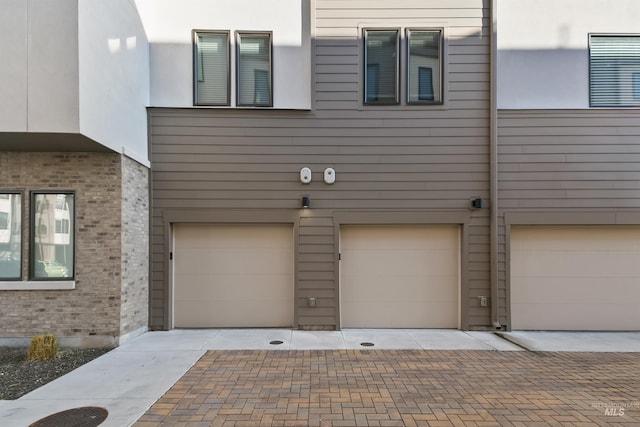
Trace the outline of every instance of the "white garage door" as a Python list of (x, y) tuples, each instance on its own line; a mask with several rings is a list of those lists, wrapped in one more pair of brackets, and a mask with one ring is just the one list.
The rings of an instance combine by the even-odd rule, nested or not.
[(291, 225), (240, 225), (176, 224), (174, 230), (174, 327), (290, 327), (293, 322), (293, 285), (294, 281), (293, 230)]
[(340, 242), (341, 264), (341, 327), (366, 328), (459, 328), (459, 245), (458, 226), (345, 226), (341, 228)]
[(640, 330), (640, 227), (546, 227), (513, 227), (511, 234), (511, 319), (513, 329), (538, 330)]

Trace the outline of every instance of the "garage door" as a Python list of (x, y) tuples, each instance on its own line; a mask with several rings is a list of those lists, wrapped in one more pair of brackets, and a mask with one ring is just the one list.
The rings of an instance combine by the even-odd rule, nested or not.
[(511, 319), (513, 329), (537, 330), (640, 330), (640, 236), (640, 227), (546, 227), (513, 227), (511, 234)]
[(228, 225), (176, 224), (174, 230), (174, 327), (290, 327), (293, 322), (293, 259), (293, 231), (291, 225)]
[(340, 241), (341, 265), (341, 327), (366, 328), (459, 328), (459, 245), (458, 226), (345, 226), (341, 228)]

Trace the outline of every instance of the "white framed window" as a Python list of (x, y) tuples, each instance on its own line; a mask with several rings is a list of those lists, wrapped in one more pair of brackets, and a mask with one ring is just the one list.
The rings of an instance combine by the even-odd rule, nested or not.
[(237, 106), (269, 107), (273, 106), (272, 38), (272, 32), (236, 32), (236, 72)]
[(20, 280), (21, 276), (22, 256), (22, 195), (19, 193), (0, 193), (0, 280)]
[(230, 106), (230, 64), (229, 31), (193, 31), (194, 61), (194, 105), (213, 106)]
[(30, 262), (29, 271), (31, 280), (71, 280), (74, 276), (75, 254), (75, 194), (70, 192), (31, 192), (31, 217)]
[(443, 50), (443, 38), (441, 29), (406, 29), (407, 49), (407, 104), (441, 104), (443, 100), (443, 60), (442, 56)]
[(363, 29), (364, 49), (364, 105), (391, 105), (399, 103), (399, 94), (400, 44), (399, 29)]
[(620, 34), (589, 34), (589, 91), (591, 107), (640, 107), (640, 35)]

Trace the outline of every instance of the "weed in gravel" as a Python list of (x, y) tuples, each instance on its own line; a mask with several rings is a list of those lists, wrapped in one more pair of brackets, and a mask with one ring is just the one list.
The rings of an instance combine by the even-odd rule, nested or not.
[(11, 400), (16, 399), (73, 370), (111, 350), (110, 348), (83, 349), (77, 348), (60, 349), (55, 357), (47, 360), (27, 360), (29, 348), (0, 347), (0, 400)]

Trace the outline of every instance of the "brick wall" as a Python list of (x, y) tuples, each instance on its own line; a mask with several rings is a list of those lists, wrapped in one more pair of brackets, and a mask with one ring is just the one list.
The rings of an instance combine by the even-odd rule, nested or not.
[(121, 305), (120, 322), (120, 334), (124, 335), (144, 331), (148, 325), (149, 267), (149, 202), (148, 169), (127, 157), (122, 156), (122, 257), (121, 261), (122, 271)]
[[(71, 190), (76, 192), (76, 290), (26, 291), (14, 290), (0, 291), (0, 337), (8, 338), (30, 337), (39, 333), (52, 333), (62, 338), (66, 337), (77, 343), (115, 344), (120, 333), (122, 268), (121, 264), (122, 232), (121, 195), (122, 155), (109, 153), (52, 153), (0, 152), (0, 190), (18, 190), (23, 192), (23, 275), (27, 278), (30, 203), (29, 192), (36, 190)], [(136, 286), (140, 285), (140, 279), (135, 279)]]

